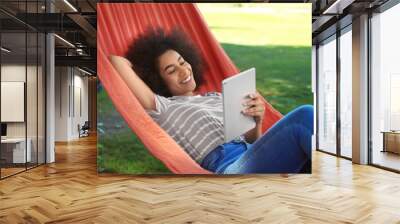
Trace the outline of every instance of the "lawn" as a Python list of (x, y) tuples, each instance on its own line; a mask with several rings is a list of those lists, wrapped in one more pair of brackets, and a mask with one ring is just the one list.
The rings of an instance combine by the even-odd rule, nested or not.
[[(257, 88), (262, 94), (276, 109), (285, 114), (299, 105), (313, 103), (311, 88), (311, 23), (310, 4), (246, 4), (238, 3), (230, 4), (198, 4), (200, 10), (210, 29), (228, 55), (241, 70), (253, 67), (257, 68)], [(135, 174), (164, 173), (169, 173), (162, 163), (151, 156), (145, 148), (127, 126), (113, 106), (106, 93), (100, 88), (98, 94), (98, 112), (99, 126), (98, 159), (99, 171)]]

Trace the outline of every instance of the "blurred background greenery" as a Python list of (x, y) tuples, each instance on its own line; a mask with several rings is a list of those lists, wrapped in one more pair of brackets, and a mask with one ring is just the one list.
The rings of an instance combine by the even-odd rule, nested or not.
[[(257, 88), (266, 99), (281, 113), (285, 114), (300, 105), (313, 103), (311, 87), (311, 4), (276, 4), (254, 3), (203, 3), (197, 5), (209, 27), (211, 31), (229, 56), (240, 70), (255, 67), (257, 71)], [(148, 174), (171, 173), (167, 168), (150, 154), (128, 127), (114, 107), (103, 88), (99, 88), (98, 95), (98, 166), (99, 172), (114, 172), (128, 174)]]

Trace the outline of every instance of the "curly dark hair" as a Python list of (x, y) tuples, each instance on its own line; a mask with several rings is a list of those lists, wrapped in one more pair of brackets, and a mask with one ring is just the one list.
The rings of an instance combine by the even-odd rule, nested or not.
[(172, 29), (171, 32), (167, 33), (161, 28), (148, 28), (145, 32), (137, 37), (130, 46), (125, 56), (132, 64), (133, 69), (138, 75), (152, 90), (156, 94), (166, 97), (172, 96), (159, 73), (158, 58), (164, 53), (169, 50), (174, 50), (177, 52), (191, 65), (195, 82), (197, 87), (200, 86), (203, 80), (202, 77), (204, 69), (204, 65), (202, 59), (198, 50), (185, 34), (180, 29), (176, 28)]

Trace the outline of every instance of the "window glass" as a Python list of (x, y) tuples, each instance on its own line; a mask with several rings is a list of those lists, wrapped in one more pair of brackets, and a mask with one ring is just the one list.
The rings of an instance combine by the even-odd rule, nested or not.
[(340, 112), (341, 130), (340, 134), (341, 150), (341, 155), (347, 157), (352, 158), (352, 34), (351, 30), (344, 33), (340, 36)]
[(0, 108), (1, 112), (1, 122), (5, 130), (2, 134), (1, 147), (1, 176), (2, 178), (25, 170), (25, 162), (30, 162), (31, 154), (30, 146), (31, 142), (26, 140), (26, 120), (25, 116), (26, 110), (25, 102), (27, 65), (26, 64), (26, 32), (2, 32), (1, 35), (1, 88), (1, 104)]
[(371, 57), (372, 61), (371, 86), (371, 111), (372, 163), (394, 169), (400, 170), (400, 107), (399, 103), (400, 87), (400, 66), (398, 54), (400, 51), (400, 32), (398, 32), (398, 21), (400, 21), (400, 4), (399, 4), (379, 14), (374, 15), (371, 19), (372, 39)]
[(318, 47), (318, 95), (319, 93), (318, 102), (318, 149), (332, 153), (336, 153), (336, 44), (335, 35), (325, 42)]

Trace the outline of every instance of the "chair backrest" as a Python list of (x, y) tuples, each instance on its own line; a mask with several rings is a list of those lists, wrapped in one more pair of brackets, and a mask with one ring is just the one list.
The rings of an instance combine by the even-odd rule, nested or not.
[(83, 124), (82, 129), (89, 129), (90, 127), (90, 125), (89, 121), (85, 121), (84, 126)]

